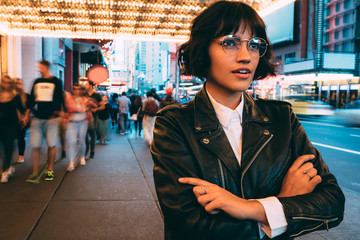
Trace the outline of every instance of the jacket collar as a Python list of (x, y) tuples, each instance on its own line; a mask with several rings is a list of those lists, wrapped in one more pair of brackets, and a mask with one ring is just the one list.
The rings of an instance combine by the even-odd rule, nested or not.
[[(215, 111), (213, 107), (205, 89), (206, 82), (202, 87), (203, 88), (199, 91), (194, 99), (194, 128), (196, 132), (209, 131), (218, 129), (220, 124)], [(269, 119), (262, 111), (257, 105), (254, 99), (245, 91), (243, 95), (244, 97), (244, 109), (242, 118), (242, 122), (249, 121), (257, 122), (262, 123), (270, 123)]]

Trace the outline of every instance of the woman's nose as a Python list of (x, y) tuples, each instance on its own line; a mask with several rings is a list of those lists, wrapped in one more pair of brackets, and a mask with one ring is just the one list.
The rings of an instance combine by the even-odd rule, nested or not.
[(250, 53), (247, 47), (247, 42), (242, 42), (241, 46), (237, 53), (236, 57), (236, 61), (238, 62), (242, 62), (246, 63), (250, 62), (251, 58), (251, 57)]

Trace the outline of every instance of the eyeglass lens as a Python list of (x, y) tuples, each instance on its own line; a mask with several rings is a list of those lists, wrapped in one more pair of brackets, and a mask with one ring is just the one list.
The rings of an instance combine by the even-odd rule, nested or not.
[(247, 48), (251, 55), (258, 58), (263, 57), (266, 52), (267, 48), (267, 44), (265, 40), (261, 38), (257, 37), (255, 37), (249, 40), (242, 40), (238, 37), (236, 37), (229, 35), (230, 36), (226, 36), (221, 39), (223, 51), (227, 54), (230, 55), (236, 55), (240, 49), (241, 47), (242, 42), (247, 42)]

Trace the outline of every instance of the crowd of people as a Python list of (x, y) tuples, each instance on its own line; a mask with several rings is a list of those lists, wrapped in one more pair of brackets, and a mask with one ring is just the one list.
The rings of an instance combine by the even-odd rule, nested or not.
[[(93, 82), (87, 80), (81, 85), (73, 85), (71, 92), (64, 91), (60, 80), (52, 75), (50, 71), (50, 64), (47, 60), (43, 60), (38, 63), (38, 67), (41, 77), (34, 81), (30, 94), (25, 93), (22, 79), (13, 79), (9, 76), (3, 76), (0, 85), (0, 141), (4, 150), (1, 183), (6, 183), (15, 170), (14, 166), (24, 162), (26, 132), (30, 129), (32, 173), (26, 181), (36, 183), (45, 175), (44, 180), (49, 181), (54, 180), (54, 165), (58, 135), (60, 138), (61, 158), (67, 158), (69, 163), (66, 171), (73, 171), (77, 165), (86, 165), (86, 158), (95, 158), (95, 148), (97, 140), (101, 144), (107, 144), (111, 139), (113, 132), (122, 135), (133, 133), (137, 136), (144, 136), (149, 146), (152, 140), (156, 114), (158, 110), (170, 104), (180, 104), (172, 96), (172, 89), (167, 89), (164, 99), (159, 98), (154, 89), (147, 92), (146, 97), (139, 95), (134, 91), (122, 92), (120, 96), (116, 93), (98, 93)], [(44, 166), (39, 166), (40, 152), (44, 139), (48, 147), (47, 162)], [(12, 162), (14, 144), (17, 139), (18, 157), (16, 162)]]

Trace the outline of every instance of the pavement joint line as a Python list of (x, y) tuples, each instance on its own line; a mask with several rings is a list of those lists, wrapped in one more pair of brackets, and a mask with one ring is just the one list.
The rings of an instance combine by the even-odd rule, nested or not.
[(130, 145), (136, 160), (138, 164), (145, 179), (149, 189), (154, 199), (156, 205), (162, 218), (164, 218), (158, 201), (156, 201), (156, 196), (154, 196), (154, 194), (151, 189), (151, 185), (150, 187), (151, 182), (148, 178), (145, 170), (142, 164), (139, 160), (136, 155), (133, 147), (131, 143), (131, 142), (127, 136), (127, 139)]
[(319, 143), (313, 142), (311, 143), (314, 145), (320, 146), (332, 149), (346, 152), (355, 154), (360, 155), (360, 152), (358, 151), (351, 150), (343, 148), (333, 146)]
[[(30, 231), (26, 239), (27, 240), (31, 238), (31, 236), (37, 227), (42, 218), (46, 211), (48, 207), (50, 202), (52, 202), (53, 199), (56, 193), (59, 189), (63, 182), (68, 172), (66, 171), (62, 177), (58, 185), (54, 190), (54, 192), (53, 192), (48, 200), (49, 201), (42, 201), (40, 202), (45, 202), (46, 204), (43, 210), (38, 218), (35, 223), (33, 227)], [(60, 162), (63, 159), (59, 158), (61, 159), (55, 159), (54, 164), (54, 165)], [(78, 152), (77, 157), (79, 153), (80, 152)]]

